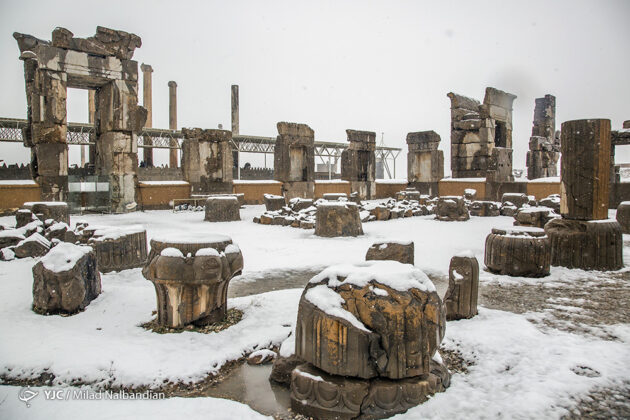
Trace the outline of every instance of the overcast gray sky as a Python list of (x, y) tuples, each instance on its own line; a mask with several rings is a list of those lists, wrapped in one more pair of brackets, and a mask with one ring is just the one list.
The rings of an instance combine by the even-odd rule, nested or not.
[[(406, 177), (406, 132), (433, 129), (441, 135), (448, 176), (450, 172), (450, 102), (445, 94), (452, 91), (482, 100), (487, 85), (518, 95), (514, 103), (514, 168), (524, 168), (533, 115), (534, 99), (548, 93), (557, 96), (557, 125), (566, 120), (585, 118), (610, 118), (614, 129), (630, 118), (630, 57), (628, 53), (630, 1), (489, 1), (180, 1), (0, 1), (0, 116), (25, 118), (26, 108), (22, 62), (12, 32), (18, 31), (49, 40), (55, 26), (63, 26), (81, 38), (93, 35), (97, 24), (141, 35), (143, 46), (133, 55), (135, 60), (153, 65), (153, 126), (168, 128), (168, 80), (178, 82), (178, 126), (216, 128), (218, 123), (230, 128), (230, 84), (240, 84), (240, 131), (244, 134), (276, 136), (276, 121), (307, 122), (315, 131), (316, 140), (345, 141), (346, 128), (383, 132), (386, 145), (404, 148), (404, 154), (398, 159), (397, 178)], [(68, 107), (68, 121), (87, 121), (87, 93), (70, 90)], [(0, 157), (8, 162), (28, 162), (28, 153), (24, 146), (1, 144)], [(630, 162), (630, 152), (620, 149), (617, 161)]]

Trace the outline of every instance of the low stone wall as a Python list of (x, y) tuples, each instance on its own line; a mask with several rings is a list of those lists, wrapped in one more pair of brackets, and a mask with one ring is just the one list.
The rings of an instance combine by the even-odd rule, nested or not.
[(350, 184), (348, 181), (336, 180), (329, 181), (323, 180), (315, 180), (315, 186), (314, 195), (316, 199), (322, 198), (324, 194), (333, 193), (344, 193), (349, 196), (351, 192)]
[(376, 193), (375, 198), (377, 199), (392, 198), (396, 197), (396, 193), (407, 188), (408, 185), (407, 180), (376, 180)]
[(138, 185), (138, 208), (142, 210), (147, 210), (170, 209), (172, 206), (171, 200), (175, 199), (185, 199), (190, 198), (191, 190), (190, 183), (183, 181), (141, 181)]
[(485, 199), (486, 195), (486, 182), (484, 178), (465, 178), (451, 179), (447, 178), (439, 181), (438, 187), (440, 196), (463, 196), (466, 189), (475, 189), (477, 199)]
[(0, 215), (11, 215), (26, 202), (41, 201), (41, 191), (40, 186), (31, 180), (6, 180), (4, 181), (0, 181)]
[(240, 193), (244, 194), (244, 199), (246, 204), (263, 204), (263, 195), (266, 194), (282, 195), (282, 183), (278, 181), (268, 180), (251, 181), (235, 180), (233, 186), (233, 193)]
[(561, 192), (559, 177), (557, 181), (549, 181), (549, 179), (543, 179), (546, 181), (538, 181), (534, 180), (527, 183), (527, 195), (533, 195), (538, 200), (542, 199), (552, 194), (560, 194)]

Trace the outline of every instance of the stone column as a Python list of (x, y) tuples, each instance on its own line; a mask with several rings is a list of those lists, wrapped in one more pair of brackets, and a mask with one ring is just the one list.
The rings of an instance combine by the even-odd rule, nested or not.
[(533, 126), (529, 144), (529, 150), (527, 154), (527, 175), (528, 179), (557, 176), (557, 163), (559, 159), (559, 143), (555, 141), (555, 97), (549, 94), (542, 98), (535, 99), (535, 106)]
[(440, 136), (435, 131), (424, 131), (420, 132), (408, 133), (406, 140), (408, 147), (408, 164), (407, 169), (409, 186), (417, 189), (420, 193), (434, 196), (438, 196), (438, 181), (444, 177), (444, 163), (443, 152), (437, 149), (441, 140)]
[(592, 119), (590, 120), (578, 120), (563, 122), (561, 131), (562, 135), (561, 206), (561, 213), (564, 218), (579, 220), (599, 220), (608, 218), (609, 184), (610, 174), (611, 124), (609, 119)]
[(193, 193), (226, 193), (231, 194), (233, 190), (232, 168), (233, 164), (232, 153), (230, 143), (232, 135), (230, 131), (209, 129), (205, 130), (198, 128), (189, 129), (181, 128), (184, 139), (182, 143), (182, 170), (185, 180), (191, 184)]
[[(177, 130), (177, 83), (174, 81), (168, 81), (169, 91), (169, 130)], [(178, 157), (176, 148), (171, 148), (169, 155), (169, 167), (174, 168), (178, 168)], [(170, 147), (177, 147), (176, 140), (172, 139)]]
[[(88, 92), (88, 116), (90, 124), (95, 125), (96, 109), (96, 90), (90, 89)], [(88, 162), (95, 165), (96, 159), (96, 144), (88, 145)], [(92, 135), (90, 139), (95, 144), (96, 139), (96, 135)]]
[(278, 134), (274, 151), (274, 179), (283, 182), (283, 194), (287, 200), (294, 198), (314, 198), (314, 131), (306, 124), (279, 122), (277, 126)]
[(239, 85), (231, 85), (231, 112), (232, 136), (239, 135)]
[[(146, 128), (152, 128), (152, 74), (153, 70), (151, 66), (143, 63), (141, 67), (143, 74), (143, 106), (147, 111), (147, 119), (145, 125)], [(143, 159), (147, 167), (153, 167), (153, 149), (149, 147), (143, 147)], [(148, 146), (152, 145), (152, 139), (146, 136), (143, 140), (143, 144)]]
[(341, 161), (341, 178), (350, 182), (351, 192), (357, 192), (360, 198), (364, 200), (374, 198), (376, 194), (375, 173), (375, 148), (376, 150), (375, 132), (360, 131), (347, 129), (346, 131), (349, 144), (348, 148), (342, 152)]

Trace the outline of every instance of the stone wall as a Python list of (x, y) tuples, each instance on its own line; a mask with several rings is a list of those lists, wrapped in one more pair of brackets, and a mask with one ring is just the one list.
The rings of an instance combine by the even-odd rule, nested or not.
[(370, 199), (374, 198), (376, 194), (375, 177), (375, 151), (376, 149), (375, 132), (352, 130), (346, 130), (349, 147), (343, 151), (341, 158), (341, 179), (351, 182), (351, 192), (358, 192), (360, 199)]
[(532, 132), (529, 143), (529, 149), (526, 162), (527, 166), (527, 175), (528, 179), (533, 179), (558, 176), (557, 165), (560, 155), (560, 137), (556, 136), (555, 123), (555, 97), (549, 94), (542, 98), (536, 98), (535, 103), (534, 118)]

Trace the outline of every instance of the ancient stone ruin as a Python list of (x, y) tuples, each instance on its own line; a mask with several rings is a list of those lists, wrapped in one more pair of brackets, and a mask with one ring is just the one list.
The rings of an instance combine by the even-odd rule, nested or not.
[(317, 207), (315, 231), (315, 235), (326, 237), (349, 236), (356, 236), (363, 235), (362, 224), (359, 213), (359, 208), (355, 203), (343, 202), (331, 202), (320, 203)]
[(83, 229), (83, 240), (87, 239), (87, 243), (93, 247), (96, 253), (99, 271), (104, 273), (140, 267), (143, 267), (147, 261), (147, 236), (146, 229), (140, 225), (132, 225), (124, 227), (102, 227), (96, 226)]
[(152, 239), (149, 262), (142, 270), (143, 276), (154, 284), (156, 290), (158, 315), (157, 319), (158, 325), (173, 328), (180, 328), (188, 324), (207, 325), (223, 319), (227, 312), (227, 293), (229, 281), (243, 270), (243, 258), (240, 250), (229, 237), (222, 235), (207, 235), (199, 240)]
[(465, 252), (453, 257), (450, 262), (449, 269), (449, 284), (445, 295), (444, 302), (446, 309), (446, 320), (454, 320), (471, 318), (478, 314), (477, 310), (479, 279), (479, 267), (478, 262), (472, 252)]
[(551, 254), (550, 241), (543, 229), (534, 227), (519, 226), (511, 228), (493, 228), (490, 234), (486, 237), (484, 263), (491, 272), (503, 275), (523, 277), (543, 277), (549, 275), (550, 271)]
[(434, 196), (438, 196), (438, 183), (444, 176), (444, 161), (443, 152), (438, 149), (441, 138), (435, 131), (423, 131), (419, 132), (408, 133), (406, 140), (408, 145), (407, 166), (408, 181), (409, 185), (420, 193)]
[(306, 362), (293, 369), (291, 377), (291, 407), (297, 413), (316, 418), (385, 418), (404, 411), (425, 401), (432, 394), (443, 391), (450, 383), (450, 373), (438, 360), (436, 353), (445, 331), (445, 313), (443, 305), (433, 285), (423, 272), (413, 266), (392, 261), (370, 261), (355, 265), (332, 266), (310, 280), (300, 299), (296, 329), (295, 348), (296, 356)]
[(240, 220), (240, 204), (237, 197), (233, 196), (216, 196), (214, 197), (209, 197), (205, 203), (205, 221), (214, 222), (219, 222), (236, 221)]
[(233, 193), (233, 161), (231, 141), (232, 135), (231, 131), (195, 128), (189, 129), (183, 127), (182, 132), (184, 138), (182, 145), (182, 170), (185, 180), (191, 184), (193, 193), (203, 194), (214, 193)]
[(558, 175), (557, 170), (557, 165), (560, 155), (560, 139), (556, 137), (555, 124), (555, 96), (547, 94), (545, 97), (536, 99), (532, 132), (529, 143), (529, 148), (526, 161), (528, 179), (534, 179), (546, 177), (554, 177)]
[(484, 177), (493, 182), (513, 181), (512, 170), (512, 105), (516, 96), (491, 87), (487, 87), (483, 104), (474, 99), (450, 92), (446, 95), (451, 99), (451, 169), (453, 178)]
[(413, 241), (385, 241), (383, 242), (375, 242), (368, 250), (366, 256), (366, 260), (388, 260), (397, 261), (404, 264), (414, 264), (414, 245)]
[(84, 309), (87, 305), (101, 293), (101, 280), (97, 264), (96, 254), (92, 248), (88, 246), (65, 243), (61, 243), (56, 246), (33, 267), (33, 310), (42, 313), (51, 313), (62, 312), (72, 314)]
[(624, 234), (630, 234), (630, 201), (625, 201), (620, 203), (617, 209), (616, 215), (616, 219), (619, 223), (621, 227)]
[(31, 166), (33, 178), (41, 187), (42, 199), (46, 201), (68, 201), (68, 163), (66, 137), (67, 126), (66, 109), (67, 88), (95, 89), (96, 119), (96, 174), (109, 176), (111, 207), (112, 212), (126, 212), (136, 209), (137, 163), (137, 135), (144, 125), (147, 113), (145, 109), (137, 104), (138, 64), (131, 59), (135, 49), (141, 46), (141, 39), (137, 35), (98, 26), (94, 38), (75, 38), (71, 32), (64, 28), (56, 28), (52, 34), (52, 42), (38, 39), (30, 35), (14, 33), (23, 60), (26, 86), (28, 127), (23, 132), (24, 145), (31, 148)]
[(435, 209), (435, 219), (442, 221), (464, 221), (469, 220), (470, 216), (469, 212), (463, 197), (457, 196), (440, 196)]
[(552, 220), (545, 225), (545, 230), (551, 241), (551, 264), (572, 268), (579, 268), (589, 270), (616, 270), (623, 267), (623, 244), (621, 227), (617, 221), (608, 218), (611, 143), (610, 120), (604, 119), (571, 120), (562, 124), (561, 195), (561, 209), (562, 218)]
[(274, 151), (274, 179), (283, 182), (283, 195), (289, 200), (296, 197), (307, 198), (314, 198), (314, 131), (306, 124), (279, 122), (277, 126), (278, 134)]
[(372, 132), (352, 130), (346, 130), (349, 147), (342, 152), (341, 161), (341, 178), (350, 182), (350, 191), (357, 192), (360, 200), (373, 199), (376, 195), (375, 173), (376, 161), (375, 155), (376, 145), (376, 134)]

